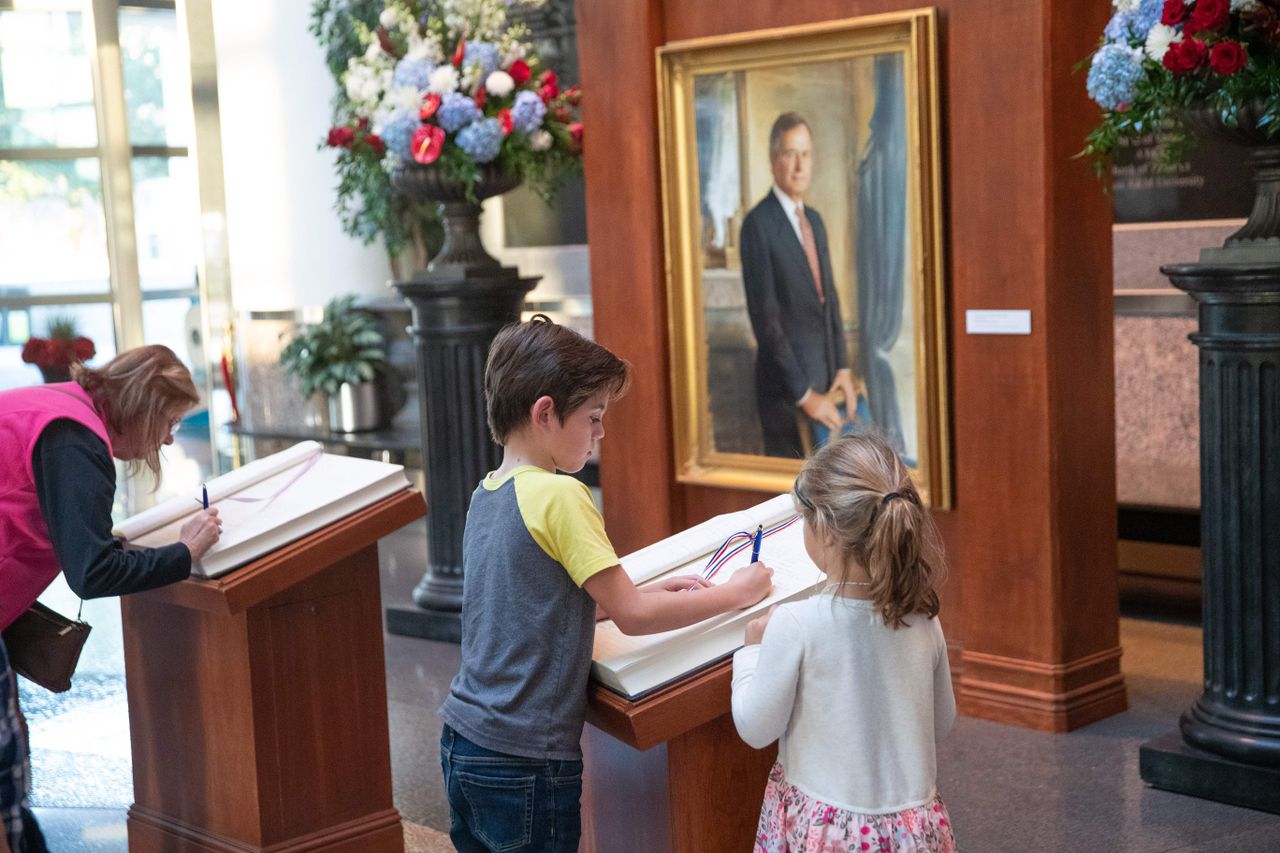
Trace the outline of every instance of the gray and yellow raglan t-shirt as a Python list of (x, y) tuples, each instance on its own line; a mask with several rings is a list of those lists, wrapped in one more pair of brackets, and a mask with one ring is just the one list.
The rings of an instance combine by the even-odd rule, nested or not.
[(595, 603), (581, 585), (596, 573), (619, 563), (588, 489), (576, 479), (534, 466), (521, 466), (499, 480), (487, 476), (473, 493), (465, 527), (463, 546), (462, 664), (439, 714), (458, 733), (485, 748), (521, 757), (572, 760), (579, 759), (595, 624)]

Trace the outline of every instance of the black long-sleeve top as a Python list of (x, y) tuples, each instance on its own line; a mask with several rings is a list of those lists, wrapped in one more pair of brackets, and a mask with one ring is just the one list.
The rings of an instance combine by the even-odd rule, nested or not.
[(112, 536), (111, 510), (114, 500), (116, 481), (114, 466), (106, 444), (88, 428), (67, 418), (52, 421), (42, 432), (33, 451), (34, 486), (54, 551), (71, 590), (84, 599), (126, 594), (161, 587), (187, 578), (191, 570), (191, 555), (186, 545), (180, 543), (152, 549), (125, 550), (121, 541)]

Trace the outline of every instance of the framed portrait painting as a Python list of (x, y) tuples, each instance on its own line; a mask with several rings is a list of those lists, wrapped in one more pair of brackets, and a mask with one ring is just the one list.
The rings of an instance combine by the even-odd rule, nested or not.
[(875, 429), (887, 438), (910, 469), (921, 495), (936, 509), (950, 506), (935, 11), (924, 9), (798, 27), (673, 43), (658, 49), (660, 128), (678, 479), (683, 482), (777, 491), (788, 490), (805, 456), (835, 435)]

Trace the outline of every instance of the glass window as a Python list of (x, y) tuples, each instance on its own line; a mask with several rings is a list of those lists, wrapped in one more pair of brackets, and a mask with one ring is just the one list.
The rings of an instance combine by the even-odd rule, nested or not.
[(134, 203), (136, 235), (141, 286), (145, 290), (192, 288), (196, 286), (195, 270), (199, 253), (199, 216), (195, 175), (190, 160), (185, 157), (145, 157), (133, 159)]
[(161, 344), (168, 347), (190, 368), (198, 368), (201, 363), (198, 358), (193, 359), (193, 348), (198, 347), (200, 338), (200, 313), (198, 299), (194, 297), (146, 299), (142, 306), (144, 338), (146, 344)]
[(0, 11), (0, 148), (53, 147), (91, 147), (98, 143), (91, 70), (86, 50), (83, 15), (73, 12)]
[(186, 57), (180, 49), (175, 10), (143, 8), (125, 8), (119, 13), (119, 34), (130, 140), (131, 145), (158, 145), (170, 147), (188, 146), (192, 122), (190, 80)]
[(96, 159), (67, 160), (0, 160), (0, 281), (0, 296), (15, 296), (105, 293), (110, 289), (108, 256), (99, 164)]
[(96, 356), (87, 362), (92, 365), (103, 364), (116, 354), (112, 306), (107, 303), (93, 304), (47, 305), (24, 307), (7, 306), (0, 313), (0, 317), (6, 317), (8, 330), (16, 332), (15, 325), (24, 333), (21, 338), (10, 337), (0, 342), (0, 389), (26, 386), (40, 383), (42, 378), (38, 368), (21, 360), (21, 352), (28, 336), (46, 337), (48, 333), (49, 320), (57, 318), (69, 318), (75, 322), (77, 333), (94, 341)]

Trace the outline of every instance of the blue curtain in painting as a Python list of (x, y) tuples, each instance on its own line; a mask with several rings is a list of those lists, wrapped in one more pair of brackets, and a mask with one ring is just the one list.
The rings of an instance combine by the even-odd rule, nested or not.
[(856, 246), (856, 265), (858, 286), (859, 366), (866, 383), (873, 420), (900, 454), (906, 452), (895, 380), (888, 354), (899, 338), (903, 314), (906, 210), (906, 139), (903, 70), (900, 55), (877, 57), (874, 61), (875, 105), (869, 127), (870, 135), (858, 166)]

